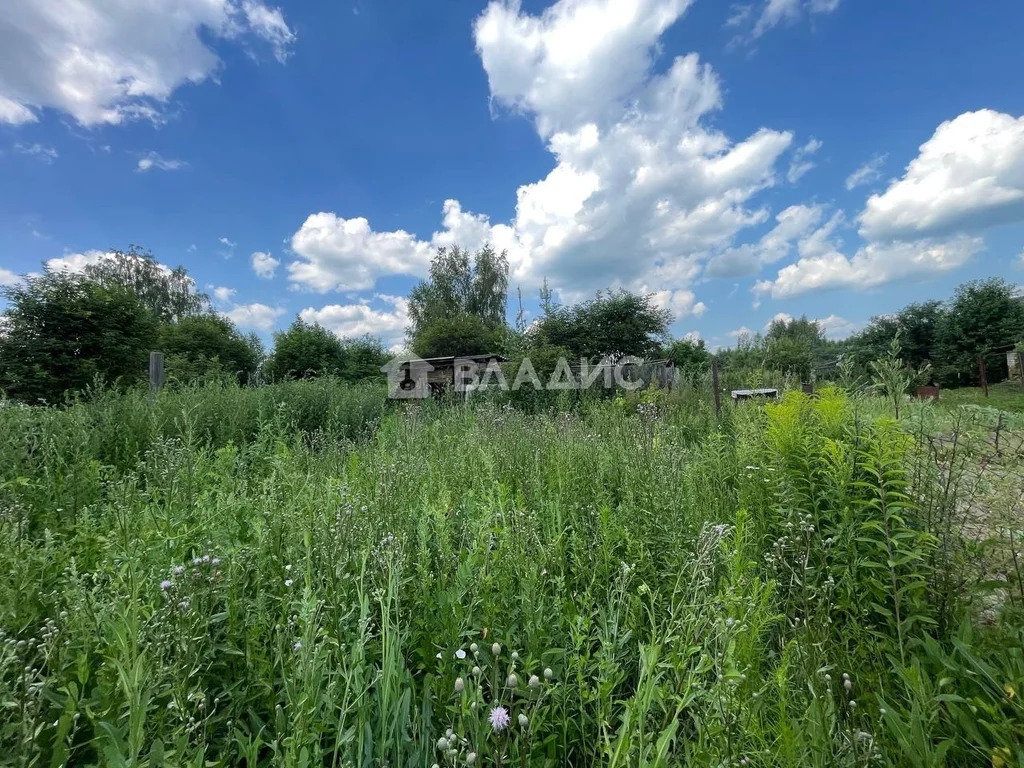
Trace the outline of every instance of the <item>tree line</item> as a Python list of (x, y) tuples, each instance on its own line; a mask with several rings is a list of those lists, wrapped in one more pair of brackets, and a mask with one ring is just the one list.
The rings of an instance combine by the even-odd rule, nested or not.
[[(48, 269), (4, 290), (8, 303), (0, 328), (0, 388), (7, 397), (30, 403), (54, 403), (96, 384), (131, 386), (145, 381), (149, 350), (163, 350), (169, 381), (185, 383), (214, 378), (243, 384), (331, 375), (349, 381), (378, 377), (389, 355), (377, 337), (341, 338), (322, 326), (298, 318), (286, 329), (274, 334), (274, 346), (268, 355), (256, 334), (242, 334), (230, 320), (216, 312), (184, 268), (166, 269), (147, 251), (134, 247), (113, 253), (77, 273)], [(628, 356), (671, 360), (683, 376), (706, 378), (713, 354), (702, 339), (671, 337), (672, 315), (647, 296), (620, 290), (599, 291), (593, 298), (571, 305), (559, 304), (545, 282), (540, 293), (540, 315), (528, 320), (521, 301), (513, 323), (507, 321), (509, 276), (508, 256), (486, 245), (474, 254), (456, 245), (437, 250), (426, 278), (410, 290), (406, 341), (409, 351), (421, 357), (498, 353), (514, 358), (529, 355), (539, 375), (551, 371), (558, 359), (598, 361)], [(894, 338), (898, 339), (902, 364), (913, 376), (949, 386), (977, 384), (979, 354), (987, 361), (990, 382), (1006, 377), (1005, 355), (997, 354), (1024, 340), (1024, 302), (1004, 280), (990, 279), (960, 285), (952, 300), (912, 304), (894, 314), (875, 317), (862, 331), (842, 341), (830, 340), (821, 324), (806, 317), (774, 320), (764, 332), (740, 337), (734, 347), (716, 351), (721, 370), (739, 382), (778, 373), (806, 381), (841, 367), (848, 374), (872, 375), (872, 363), (891, 356)]]

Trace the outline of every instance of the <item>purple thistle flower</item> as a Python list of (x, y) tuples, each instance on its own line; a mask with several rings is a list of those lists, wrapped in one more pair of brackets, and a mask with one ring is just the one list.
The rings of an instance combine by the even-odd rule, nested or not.
[(163, 580), (160, 584), (161, 590), (166, 591), (170, 589), (174, 584), (169, 580)]
[(510, 720), (508, 710), (504, 707), (499, 705), (492, 708), (489, 715), (489, 722), (494, 732), (499, 732), (508, 727)]

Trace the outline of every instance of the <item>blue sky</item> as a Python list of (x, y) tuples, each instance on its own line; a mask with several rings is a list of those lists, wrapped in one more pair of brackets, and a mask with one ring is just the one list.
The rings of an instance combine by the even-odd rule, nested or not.
[(545, 277), (567, 303), (612, 285), (651, 293), (676, 315), (675, 334), (697, 332), (713, 345), (729, 344), (742, 329), (759, 330), (779, 313), (817, 317), (836, 338), (912, 300), (948, 296), (961, 281), (993, 274), (1024, 283), (1024, 45), (1024, 5), (1017, 0), (983, 2), (867, 3), (850, 0), (561, 0), (557, 3), (287, 2), (279, 7), (256, 0), (11, 0), (0, 19), (0, 284), (47, 264), (74, 270), (110, 249), (142, 244), (168, 265), (183, 264), (238, 324), (267, 336), (299, 314), (344, 334), (375, 333), (391, 345), (401, 343), (406, 295), (440, 244), (507, 248), (512, 266), (511, 317), (519, 285), (527, 312), (537, 312), (537, 288)]

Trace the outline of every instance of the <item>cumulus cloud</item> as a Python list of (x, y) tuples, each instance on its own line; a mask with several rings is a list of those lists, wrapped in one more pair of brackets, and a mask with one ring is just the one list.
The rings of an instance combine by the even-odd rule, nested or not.
[(250, 304), (236, 305), (231, 309), (222, 313), (226, 317), (236, 324), (239, 328), (257, 330), (266, 332), (272, 330), (281, 316), (285, 313), (285, 309), (272, 307), (261, 303), (252, 303)]
[(113, 253), (97, 250), (90, 250), (83, 252), (69, 253), (62, 257), (52, 258), (45, 262), (46, 268), (52, 271), (64, 271), (74, 273), (83, 273), (86, 267), (98, 263), (102, 259), (111, 257)]
[(807, 173), (815, 167), (815, 164), (811, 158), (824, 144), (819, 140), (812, 138), (804, 145), (800, 147), (794, 152), (787, 174), (787, 181), (791, 184), (795, 184)]
[(898, 239), (942, 235), (961, 230), (978, 230), (998, 224), (1024, 221), (1024, 119), (986, 109), (961, 115), (940, 125), (930, 139), (921, 146), (917, 157), (909, 164), (903, 177), (893, 182), (883, 193), (871, 195), (860, 217), (860, 233), (869, 240)]
[(602, 0), (562, 0), (538, 15), (526, 14), (518, 4), (491, 2), (477, 20), (473, 33), (495, 102), (532, 118), (554, 162), (546, 176), (517, 189), (515, 215), (508, 223), (492, 222), (486, 215), (466, 210), (456, 199), (444, 202), (442, 226), (427, 239), (403, 231), (375, 232), (364, 219), (323, 212), (311, 215), (292, 238), (292, 250), (300, 257), (287, 268), (292, 283), (319, 291), (369, 288), (385, 274), (424, 275), (433, 248), (456, 242), (471, 248), (488, 240), (497, 250), (508, 250), (512, 282), (532, 290), (546, 277), (566, 301), (608, 286), (665, 293), (663, 300), (678, 312), (702, 312), (703, 304), (687, 293), (709, 255), (731, 245), (736, 233), (765, 221), (769, 214), (755, 199), (760, 192), (778, 183), (777, 162), (793, 143), (791, 133), (764, 128), (736, 141), (706, 124), (705, 117), (722, 105), (718, 77), (694, 54), (677, 57), (660, 74), (650, 71), (659, 36), (682, 15), (689, 3), (682, 0), (638, 0), (632, 4)]
[(21, 279), (19, 275), (12, 271), (4, 268), (0, 268), (0, 286), (13, 286), (20, 282)]
[(302, 310), (299, 314), (302, 320), (311, 323), (316, 322), (340, 336), (351, 338), (367, 334), (378, 337), (390, 348), (395, 350), (401, 347), (405, 329), (408, 323), (407, 302), (405, 298), (381, 294), (376, 294), (374, 298), (383, 308), (373, 308), (370, 301), (366, 300), (352, 304), (329, 304), (318, 309), (311, 307)]
[(814, 247), (810, 233), (821, 231), (815, 229), (823, 219), (825, 208), (820, 205), (794, 205), (785, 209), (776, 216), (776, 226), (762, 237), (757, 243), (743, 245), (727, 249), (717, 254), (708, 261), (704, 273), (709, 277), (735, 277), (757, 274), (763, 266), (779, 261), (791, 255), (798, 241), (803, 243), (803, 248)]
[(228, 303), (237, 292), (237, 290), (229, 287), (219, 286), (211, 286), (209, 288), (216, 299), (221, 302)]
[(81, 125), (116, 124), (138, 118), (158, 121), (174, 91), (185, 84), (202, 82), (215, 75), (221, 63), (208, 41), (212, 38), (240, 41), (259, 39), (270, 45), (277, 58), (282, 61), (296, 38), (279, 10), (256, 0), (113, 0), (100, 3), (87, 3), (74, 0), (6, 0), (0, 22), (0, 123), (21, 124), (36, 121), (42, 109), (51, 108), (69, 114)]
[(379, 276), (395, 274), (414, 275), (424, 274), (430, 259), (430, 246), (406, 231), (374, 232), (366, 218), (344, 219), (333, 213), (322, 212), (310, 215), (291, 239), (291, 248), (300, 257), (288, 265), (289, 279), (295, 283), (321, 293), (336, 290), (362, 290), (372, 288)]
[(184, 161), (173, 159), (166, 159), (161, 156), (155, 151), (151, 151), (137, 161), (137, 172), (146, 172), (152, 169), (171, 171), (179, 170), (188, 166)]
[(881, 179), (883, 166), (889, 155), (882, 155), (876, 155), (860, 166), (848, 176), (845, 182), (846, 190), (851, 191), (860, 186), (871, 184)]
[(258, 277), (262, 279), (271, 279), (275, 276), (277, 268), (280, 264), (279, 260), (274, 258), (269, 252), (257, 252), (251, 254), (251, 265), (253, 270)]
[(924, 240), (909, 242), (869, 243), (856, 251), (852, 257), (848, 257), (824, 240), (815, 251), (781, 269), (774, 280), (762, 280), (755, 285), (754, 292), (759, 295), (768, 295), (776, 299), (792, 298), (812, 291), (837, 288), (868, 289), (896, 280), (908, 280), (921, 279), (958, 268), (971, 259), (984, 246), (980, 238), (962, 235), (942, 240)]
[[(19, 143), (14, 144), (14, 151), (19, 154), (35, 157), (43, 162), (47, 164), (51, 164), (60, 156), (55, 148), (36, 143), (29, 145)], [(2, 112), (0, 112), (0, 117), (2, 117)]]

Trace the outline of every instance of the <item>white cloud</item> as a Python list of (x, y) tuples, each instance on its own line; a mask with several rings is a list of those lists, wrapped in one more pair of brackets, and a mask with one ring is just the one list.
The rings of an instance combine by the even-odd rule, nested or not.
[(218, 242), (227, 247), (233, 249), (238, 243), (231, 241), (228, 237), (223, 236), (218, 238)]
[(733, 44), (745, 42), (752, 42), (779, 25), (796, 23), (803, 19), (834, 12), (840, 4), (840, 0), (761, 0), (759, 13), (752, 4), (734, 6), (732, 12), (726, 22), (726, 27), (746, 29), (733, 40)]
[(321, 293), (336, 290), (362, 290), (372, 288), (379, 276), (394, 274), (415, 275), (424, 274), (430, 260), (430, 246), (402, 230), (390, 232), (374, 232), (365, 218), (344, 219), (333, 213), (322, 212), (310, 215), (291, 239), (291, 248), (300, 258), (288, 265), (289, 279), (295, 283)]
[(827, 337), (834, 340), (841, 340), (847, 338), (861, 330), (863, 324), (853, 322), (834, 314), (832, 314), (827, 317), (819, 319), (815, 321), (824, 331)]
[(351, 338), (367, 334), (378, 337), (391, 349), (400, 348), (408, 320), (406, 299), (401, 297), (378, 294), (373, 298), (389, 308), (375, 310), (368, 301), (348, 305), (330, 304), (318, 309), (311, 307), (302, 310), (299, 314), (302, 320), (309, 323), (316, 322), (340, 336)]
[(225, 303), (230, 301), (237, 292), (237, 290), (229, 287), (219, 286), (210, 286), (210, 289), (214, 296), (217, 300)]
[(366, 289), (384, 274), (425, 275), (433, 248), (454, 242), (472, 248), (486, 241), (509, 254), (511, 283), (532, 291), (546, 277), (564, 300), (574, 300), (604, 286), (667, 292), (665, 300), (677, 313), (702, 311), (703, 305), (688, 293), (708, 256), (732, 244), (737, 232), (764, 221), (769, 214), (754, 198), (778, 182), (777, 161), (792, 143), (792, 134), (764, 128), (736, 142), (703, 120), (722, 103), (716, 74), (694, 54), (676, 58), (663, 73), (650, 72), (659, 35), (684, 12), (689, 0), (637, 0), (632, 4), (607, 0), (562, 0), (536, 17), (526, 13), (518, 5), (491, 2), (475, 23), (475, 41), (495, 100), (532, 117), (554, 163), (545, 177), (517, 189), (515, 215), (509, 223), (496, 223), (450, 199), (444, 203), (442, 227), (427, 239), (404, 231), (374, 232), (366, 220), (329, 213), (312, 214), (293, 237), (291, 245), (299, 259), (288, 266), (291, 282), (317, 291)]
[(87, 266), (96, 264), (102, 259), (110, 257), (111, 253), (98, 250), (88, 250), (90, 251), (70, 253), (62, 257), (52, 258), (45, 262), (46, 268), (52, 271), (65, 271), (73, 273), (82, 273)]
[(737, 329), (732, 330), (726, 333), (726, 336), (738, 340), (748, 338), (754, 336), (754, 331), (744, 325)]
[(65, 112), (82, 125), (115, 124), (138, 118), (158, 120), (175, 90), (186, 84), (203, 82), (215, 75), (221, 63), (208, 42), (211, 38), (246, 41), (255, 37), (269, 43), (278, 59), (283, 60), (295, 38), (279, 11), (255, 0), (108, 0), (102, 3), (90, 3), (79, 0), (6, 0), (0, 25), (0, 122), (19, 124), (37, 121), (41, 109), (50, 108)]
[(271, 307), (261, 303), (253, 303), (242, 305), (237, 305), (222, 314), (236, 324), (239, 328), (265, 331), (269, 331), (273, 329), (278, 319), (284, 314), (285, 310), (280, 308)]
[(13, 286), (19, 283), (21, 279), (19, 275), (12, 271), (4, 268), (0, 268), (0, 286)]
[(806, 144), (796, 150), (793, 155), (787, 174), (787, 180), (790, 184), (794, 184), (807, 173), (815, 167), (815, 163), (810, 158), (823, 146), (823, 142), (812, 137)]
[(1023, 248), (1021, 252), (1017, 257), (1017, 261), (1020, 268), (1024, 268), (1024, 250)]
[(904, 176), (891, 184), (885, 192), (870, 196), (860, 218), (860, 233), (869, 240), (905, 239), (946, 234), (957, 231), (976, 230), (1003, 223), (1024, 221), (1024, 119), (991, 110), (981, 110), (963, 114), (940, 125), (930, 139), (921, 146), (918, 156), (908, 165)]
[(60, 156), (55, 148), (36, 143), (28, 145), (17, 143), (14, 146), (14, 151), (20, 154), (35, 157), (47, 164), (51, 164)]
[(137, 171), (144, 172), (154, 169), (169, 171), (179, 170), (188, 166), (184, 161), (173, 159), (166, 159), (160, 156), (157, 152), (152, 151), (138, 160), (137, 167)]
[(755, 294), (765, 294), (777, 299), (792, 298), (812, 291), (836, 288), (867, 289), (893, 281), (921, 279), (960, 267), (972, 258), (983, 246), (981, 239), (964, 236), (957, 236), (946, 240), (923, 240), (910, 242), (870, 243), (862, 247), (851, 257), (847, 257), (826, 242), (819, 248), (780, 270), (774, 280), (759, 281), (754, 288)]
[(860, 186), (874, 183), (882, 178), (882, 169), (888, 157), (887, 153), (882, 155), (876, 155), (860, 166), (848, 176), (845, 182), (846, 189), (850, 191)]
[(257, 252), (251, 254), (251, 265), (253, 270), (258, 277), (262, 279), (271, 279), (275, 276), (277, 267), (280, 265), (280, 261), (276, 259), (268, 252)]
[(474, 40), (488, 78), (492, 98), (507, 106), (535, 116), (541, 136), (547, 138), (557, 131), (574, 129), (591, 122), (604, 122), (647, 79), (654, 45), (665, 30), (681, 17), (692, 0), (560, 0), (538, 16), (523, 13), (518, 2), (490, 2), (474, 24)]
[(776, 216), (776, 226), (762, 237), (758, 242), (727, 249), (717, 254), (707, 262), (705, 273), (708, 277), (733, 277), (757, 274), (763, 265), (774, 263), (790, 255), (795, 244), (799, 241), (807, 248), (814, 229), (822, 220), (825, 208), (820, 205), (794, 205), (785, 209)]

